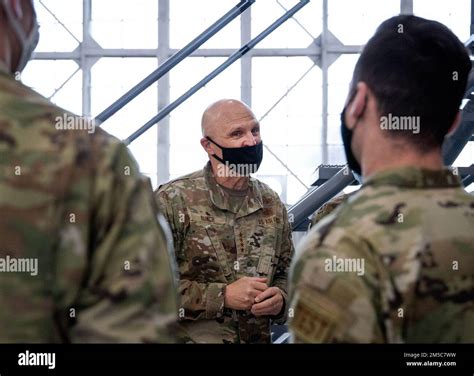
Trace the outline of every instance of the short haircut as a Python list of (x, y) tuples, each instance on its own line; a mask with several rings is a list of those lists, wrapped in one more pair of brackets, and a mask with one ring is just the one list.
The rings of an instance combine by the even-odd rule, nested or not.
[(422, 153), (440, 147), (456, 116), (466, 89), (467, 78), (471, 69), (471, 63), (467, 50), (454, 33), (441, 23), (409, 15), (400, 15), (384, 21), (377, 29), (374, 35), (365, 46), (355, 68), (351, 85), (351, 95), (355, 94), (357, 82), (365, 82), (376, 98), (380, 115), (385, 116), (390, 115), (400, 117), (410, 116), (419, 117), (419, 133), (406, 130), (389, 131), (389, 137), (401, 137)]

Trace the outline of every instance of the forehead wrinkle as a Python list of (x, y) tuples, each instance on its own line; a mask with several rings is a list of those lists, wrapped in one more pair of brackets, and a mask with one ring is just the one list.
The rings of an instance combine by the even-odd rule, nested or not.
[(244, 126), (251, 122), (258, 124), (258, 123), (252, 111), (242, 102), (235, 100), (220, 100), (210, 105), (203, 114), (202, 121), (202, 125), (203, 135), (214, 136), (217, 134), (221, 135), (225, 134), (228, 130), (238, 126)]

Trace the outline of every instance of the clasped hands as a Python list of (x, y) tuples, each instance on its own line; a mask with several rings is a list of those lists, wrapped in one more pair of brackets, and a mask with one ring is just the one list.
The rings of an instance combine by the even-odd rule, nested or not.
[(225, 307), (237, 310), (250, 310), (254, 316), (274, 316), (280, 313), (284, 303), (283, 295), (278, 287), (268, 287), (266, 278), (252, 277), (244, 277), (226, 286), (224, 302)]

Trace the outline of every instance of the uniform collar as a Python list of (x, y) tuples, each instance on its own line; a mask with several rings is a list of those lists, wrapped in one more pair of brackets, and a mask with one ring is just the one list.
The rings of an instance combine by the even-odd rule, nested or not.
[(250, 178), (247, 196), (245, 197), (242, 205), (237, 213), (230, 206), (228, 195), (217, 183), (214, 176), (210, 162), (208, 162), (203, 170), (206, 183), (209, 191), (210, 199), (213, 205), (222, 210), (225, 210), (236, 214), (236, 218), (243, 217), (263, 208), (263, 202), (261, 193), (256, 186), (256, 182), (254, 178)]
[(459, 177), (453, 174), (449, 169), (445, 168), (441, 170), (431, 170), (410, 166), (379, 172), (370, 177), (364, 182), (363, 186), (369, 186), (367, 185), (377, 186), (388, 185), (409, 188), (445, 188), (460, 187), (461, 185)]

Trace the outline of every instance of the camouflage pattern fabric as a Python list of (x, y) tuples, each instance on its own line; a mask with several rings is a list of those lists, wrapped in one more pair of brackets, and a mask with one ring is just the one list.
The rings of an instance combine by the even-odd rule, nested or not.
[[(224, 287), (242, 277), (263, 277), (268, 279), (267, 284), (281, 288), (286, 302), (287, 274), (293, 251), (291, 232), (286, 211), (277, 194), (264, 184), (250, 177), (249, 189), (239, 208), (231, 204), (237, 200), (231, 200), (225, 190), (216, 183), (209, 163), (203, 170), (185, 176), (160, 187), (156, 194), (159, 205), (171, 225), (180, 275), (179, 290), (181, 297), (180, 322), (181, 340), (185, 342), (204, 343), (270, 343), (270, 317), (256, 317), (249, 311), (234, 311), (224, 307)], [(286, 308), (279, 317), (271, 317), (278, 323), (283, 323), (286, 319)]]
[(334, 211), (339, 205), (345, 201), (348, 195), (347, 194), (343, 194), (338, 196), (337, 196), (327, 202), (323, 205), (316, 211), (311, 219), (311, 222), (309, 228), (310, 229), (316, 225), (318, 223), (325, 217)]
[(175, 341), (175, 334), (171, 334), (177, 315), (177, 297), (169, 250), (170, 244), (156, 218), (157, 209), (149, 181), (140, 175), (136, 163), (123, 144), (100, 129), (90, 134), (88, 130), (66, 130), (60, 127), (60, 119), (69, 119), (73, 125), (83, 124), (85, 120), (67, 113), (2, 71), (0, 77), (0, 342), (164, 342)]
[(474, 342), (474, 199), (461, 188), (459, 179), (448, 170), (432, 171), (407, 167), (378, 173), (366, 181), (360, 190), (312, 229), (297, 251), (297, 258), (292, 266), (290, 289), (292, 318), (290, 326), (295, 342), (432, 343)]

